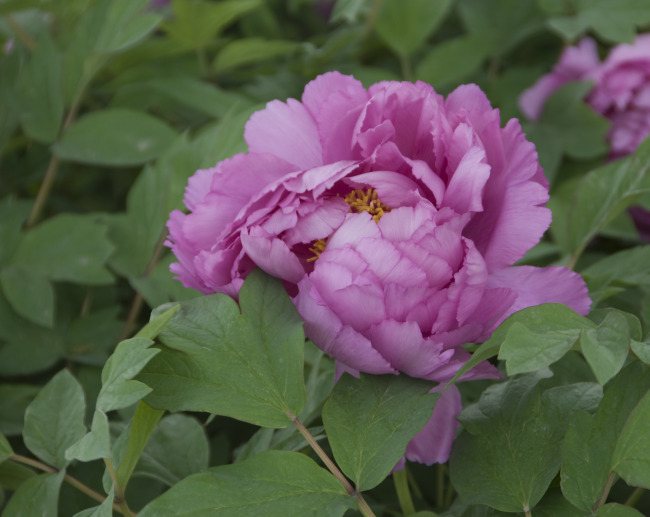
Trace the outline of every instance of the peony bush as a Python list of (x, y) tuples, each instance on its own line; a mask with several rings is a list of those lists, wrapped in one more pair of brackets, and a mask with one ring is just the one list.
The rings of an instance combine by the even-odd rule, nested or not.
[(631, 517), (650, 514), (650, 437), (650, 251), (642, 225), (650, 207), (649, 58), (650, 7), (645, 1), (452, 0), (68, 0), (64, 2), (0, 1), (0, 377), (0, 513), (3, 517), (44, 516), (208, 517), (299, 516), (352, 517)]

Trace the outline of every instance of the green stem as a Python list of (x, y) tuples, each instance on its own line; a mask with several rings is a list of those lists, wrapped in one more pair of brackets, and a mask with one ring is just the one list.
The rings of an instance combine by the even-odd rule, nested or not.
[[(144, 303), (144, 300), (141, 294), (137, 292), (133, 300), (126, 320), (119, 338), (118, 342), (128, 338), (141, 310)], [(150, 274), (159, 260), (164, 249), (164, 243), (168, 234), (167, 229), (164, 229), (162, 232), (152, 256), (141, 277), (145, 278)]]
[(52, 155), (46, 171), (45, 176), (38, 192), (37, 197), (31, 210), (25, 225), (26, 230), (27, 229), (31, 228), (40, 218), (46, 202), (51, 190), (58, 170), (59, 162), (58, 157)]
[(5, 18), (9, 26), (19, 40), (28, 48), (30, 52), (34, 52), (37, 47), (37, 43), (27, 31), (10, 15), (6, 15)]
[(444, 488), (445, 472), (444, 465), (440, 463), (436, 465), (436, 502), (439, 508), (444, 506), (445, 496)]
[(646, 490), (640, 487), (637, 487), (627, 499), (624, 503), (625, 506), (634, 507), (634, 506), (638, 501)]
[(532, 515), (531, 510), (527, 507), (524, 508), (525, 517), (532, 517)]
[(365, 39), (370, 33), (374, 27), (377, 18), (381, 7), (382, 0), (373, 0), (370, 9), (369, 13), (365, 21), (362, 35), (362, 39)]
[(338, 480), (349, 494), (357, 499), (360, 512), (365, 517), (376, 517), (375, 515), (363, 497), (352, 485), (320, 446), (311, 434), (298, 418), (289, 411), (287, 411), (287, 415), (292, 421), (298, 430), (328, 469)]
[(133, 517), (133, 514), (127, 505), (123, 488), (118, 482), (116, 472), (112, 463), (109, 458), (104, 458), (104, 462), (110, 477), (113, 483), (114, 489), (114, 498), (115, 504), (119, 505), (120, 511), (125, 517)]
[(607, 479), (604, 487), (600, 497), (593, 507), (593, 512), (596, 512), (597, 509), (605, 503), (608, 497), (610, 491), (617, 477), (616, 473), (613, 470), (609, 475)]
[[(107, 498), (68, 474), (64, 474), (64, 480), (69, 484), (96, 501), (102, 503)], [(59, 472), (58, 470), (44, 463), (22, 455), (14, 454), (9, 459), (35, 468), (44, 472), (55, 474)], [(126, 516), (118, 504), (114, 503), (113, 506), (113, 510)]]
[(400, 506), (404, 517), (407, 517), (415, 513), (415, 509), (408, 484), (408, 479), (406, 469), (406, 465), (403, 470), (393, 472), (392, 476), (396, 490)]
[(413, 72), (409, 56), (400, 54), (399, 58), (402, 74), (405, 80), (411, 82), (413, 81)]

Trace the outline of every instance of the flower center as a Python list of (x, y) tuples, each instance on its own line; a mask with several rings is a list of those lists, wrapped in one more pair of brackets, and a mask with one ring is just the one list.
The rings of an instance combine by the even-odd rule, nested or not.
[(391, 210), (391, 208), (381, 202), (376, 191), (370, 187), (366, 191), (359, 189), (351, 191), (350, 193), (346, 195), (345, 200), (351, 207), (351, 212), (361, 213), (364, 212), (368, 212), (377, 223), (383, 215)]
[[(377, 223), (385, 213), (391, 211), (391, 208), (381, 202), (376, 191), (370, 187), (366, 191), (359, 189), (354, 190), (347, 194), (344, 200), (351, 207), (349, 212), (357, 213), (368, 212)], [(314, 241), (312, 245), (308, 250), (315, 255), (307, 259), (307, 263), (316, 261), (327, 245), (327, 239), (319, 239)]]

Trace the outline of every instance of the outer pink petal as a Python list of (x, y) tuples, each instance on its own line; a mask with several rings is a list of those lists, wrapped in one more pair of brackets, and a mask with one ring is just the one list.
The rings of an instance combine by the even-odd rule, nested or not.
[(489, 288), (508, 288), (517, 293), (517, 298), (504, 316), (504, 318), (517, 311), (525, 308), (545, 303), (563, 303), (582, 315), (586, 315), (590, 311), (591, 302), (585, 282), (580, 275), (566, 268), (552, 266), (544, 268), (538, 268), (530, 266), (518, 266), (504, 269), (491, 275), (488, 281)]
[[(431, 418), (424, 427), (409, 443), (406, 450), (406, 458), (410, 461), (422, 463), (429, 465), (436, 463), (444, 463), (448, 460), (454, 438), (459, 424), (456, 418), (462, 409), (460, 393), (455, 386), (451, 386), (444, 391), (436, 405)], [(441, 391), (442, 386), (435, 388), (432, 392)]]
[(301, 169), (309, 169), (323, 164), (322, 150), (317, 126), (313, 118), (302, 104), (294, 99), (288, 99), (286, 104), (276, 100), (269, 102), (264, 110), (254, 113), (246, 124), (244, 135), (251, 153), (268, 153), (273, 154)]
[(484, 150), (478, 147), (472, 147), (463, 157), (453, 174), (447, 188), (442, 205), (450, 207), (460, 214), (471, 212), (478, 212), (483, 210), (483, 204), (482, 200), (484, 187), (490, 176), (491, 167), (485, 162), (485, 154)]

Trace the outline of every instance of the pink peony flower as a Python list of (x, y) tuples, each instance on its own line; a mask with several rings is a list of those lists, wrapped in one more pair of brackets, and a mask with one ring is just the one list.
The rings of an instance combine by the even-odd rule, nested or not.
[(537, 119), (541, 113), (546, 99), (558, 88), (569, 81), (590, 80), (594, 82), (594, 86), (585, 99), (595, 110), (612, 121), (612, 127), (608, 136), (612, 151), (612, 157), (619, 157), (632, 153), (644, 138), (650, 134), (650, 33), (638, 36), (633, 44), (622, 44), (613, 48), (606, 60), (601, 63), (598, 56), (595, 42), (588, 38), (583, 39), (577, 47), (570, 47), (565, 50), (552, 73), (543, 77), (520, 97), (520, 108), (530, 119)]
[[(208, 170), (198, 171), (190, 180), (184, 201), (191, 213), (173, 212), (169, 218), (170, 245), (179, 260), (171, 269), (185, 285), (207, 293), (221, 291), (236, 297), (246, 275), (256, 266), (283, 280), (304, 320), (307, 337), (337, 360), (338, 371), (405, 374), (441, 383), (449, 380), (469, 356), (462, 344), (485, 340), (496, 326), (515, 310), (546, 302), (563, 302), (584, 315), (591, 303), (581, 277), (565, 268), (510, 267), (537, 243), (550, 222), (550, 211), (544, 207), (549, 191), (533, 145), (526, 140), (516, 119), (501, 127), (499, 114), (476, 85), (461, 86), (444, 99), (425, 83), (381, 82), (366, 89), (355, 79), (332, 71), (307, 84), (301, 101), (272, 102), (251, 117), (244, 131), (250, 154), (240, 154)], [(455, 386), (444, 393), (428, 425), (408, 446), (406, 458), (426, 463), (447, 461), (461, 401)], [(469, 372), (465, 378), (494, 376), (496, 371), (487, 363)]]

